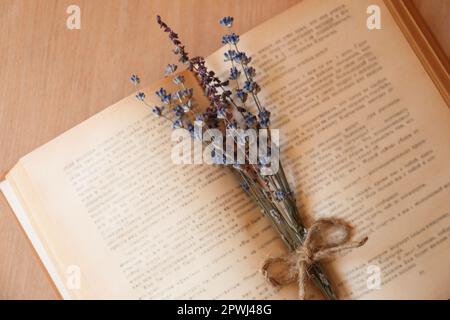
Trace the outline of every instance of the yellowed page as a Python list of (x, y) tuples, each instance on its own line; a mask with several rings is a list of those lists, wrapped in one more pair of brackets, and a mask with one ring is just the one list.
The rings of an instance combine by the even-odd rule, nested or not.
[[(135, 299), (212, 298), (274, 298), (293, 297), (291, 288), (279, 293), (266, 285), (259, 273), (260, 264), (267, 255), (283, 252), (283, 244), (243, 192), (225, 168), (205, 165), (180, 166), (171, 163), (170, 124), (155, 117), (148, 108), (131, 96), (119, 102), (24, 157), (8, 176), (17, 193), (26, 201), (27, 211), (36, 234), (47, 250), (60, 279), (64, 282), (71, 298), (131, 298)], [(174, 88), (170, 81), (164, 81), (146, 90), (147, 96), (154, 104), (158, 103), (153, 93), (161, 86)], [(74, 267), (81, 272), (80, 288), (74, 286)], [(197, 104), (204, 104), (199, 96)], [(188, 77), (188, 83), (195, 81)]]
[[(303, 209), (308, 216), (333, 215), (346, 217), (358, 227), (359, 234), (369, 234), (370, 240), (366, 246), (338, 260), (333, 265), (342, 298), (448, 298), (449, 206), (443, 201), (448, 198), (450, 177), (444, 160), (448, 159), (449, 112), (429, 79), (397, 29), (382, 3), (371, 0), (382, 8), (382, 30), (369, 31), (365, 28), (367, 1), (304, 1), (290, 10), (251, 31), (241, 38), (242, 48), (253, 54), (263, 89), (261, 98), (274, 114), (274, 127), (281, 127), (285, 166)], [(73, 298), (295, 298), (294, 287), (278, 292), (264, 282), (258, 270), (266, 256), (281, 254), (284, 249), (279, 239), (224, 169), (205, 166), (176, 166), (171, 164), (168, 126), (153, 118), (149, 111), (130, 96), (83, 123), (25, 157), (7, 179), (16, 180), (17, 191), (32, 203), (32, 218), (61, 278), (69, 281), (71, 266), (78, 266), (82, 276), (80, 289), (67, 288)], [(380, 290), (367, 290), (367, 265), (379, 265), (383, 282)], [(220, 71), (222, 58), (219, 52), (207, 60)], [(329, 11), (336, 23), (327, 25)], [(312, 32), (307, 26), (318, 26)]]
[[(356, 226), (357, 236), (369, 235), (369, 243), (331, 264), (339, 289), (341, 298), (450, 298), (450, 170), (447, 163), (450, 158), (450, 113), (448, 108), (391, 17), (383, 1), (366, 1), (306, 1), (244, 35), (239, 44), (240, 49), (249, 53), (253, 58), (263, 90), (261, 94), (262, 100), (275, 116), (274, 127), (280, 127), (286, 170), (305, 214), (311, 219), (326, 216), (342, 217)], [(377, 5), (381, 10), (382, 30), (369, 30), (366, 26), (368, 5)], [(221, 50), (207, 59), (212, 68), (224, 73)], [(376, 284), (381, 277), (381, 284), (378, 290)]]

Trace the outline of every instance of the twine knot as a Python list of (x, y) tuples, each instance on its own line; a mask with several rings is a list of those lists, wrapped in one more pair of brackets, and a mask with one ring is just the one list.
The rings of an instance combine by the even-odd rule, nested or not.
[[(313, 264), (329, 257), (344, 250), (360, 247), (366, 243), (368, 236), (358, 241), (350, 241), (351, 233), (351, 227), (343, 221), (333, 218), (323, 218), (314, 222), (307, 233), (303, 243), (295, 250), (283, 256), (274, 258), (268, 258), (265, 262), (261, 270), (265, 278), (274, 286), (285, 286), (297, 280), (298, 284), (298, 296), (300, 300), (304, 300), (306, 291), (305, 288), (308, 271)], [(337, 231), (341, 231), (342, 235), (340, 239), (330, 239), (324, 240), (324, 230), (333, 228)], [(284, 269), (277, 273), (273, 272), (275, 265), (282, 265)], [(321, 239), (323, 243), (319, 243)]]

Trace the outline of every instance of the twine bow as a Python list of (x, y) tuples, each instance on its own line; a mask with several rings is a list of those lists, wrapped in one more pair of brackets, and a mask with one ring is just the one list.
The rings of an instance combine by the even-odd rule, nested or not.
[[(265, 278), (274, 286), (285, 286), (297, 280), (298, 284), (298, 296), (300, 300), (305, 300), (305, 287), (309, 268), (315, 263), (331, 256), (344, 250), (360, 247), (365, 244), (368, 238), (366, 237), (359, 241), (349, 241), (351, 236), (351, 227), (342, 221), (334, 218), (323, 218), (314, 222), (308, 231), (303, 243), (295, 250), (284, 256), (273, 258), (268, 258), (265, 262), (261, 270)], [(319, 239), (324, 238), (323, 230), (328, 228), (334, 228), (341, 231), (343, 235), (340, 239), (334, 240), (328, 240), (320, 246), (318, 243)], [(278, 264), (284, 265), (286, 270), (273, 274), (272, 269)]]

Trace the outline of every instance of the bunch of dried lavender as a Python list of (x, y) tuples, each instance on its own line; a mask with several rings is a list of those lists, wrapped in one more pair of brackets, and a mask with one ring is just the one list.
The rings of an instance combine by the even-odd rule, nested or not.
[[(194, 110), (192, 101), (193, 89), (185, 87), (185, 80), (181, 74), (173, 75), (173, 82), (181, 88), (177, 91), (169, 94), (163, 87), (155, 93), (161, 101), (162, 106), (151, 106), (147, 103), (143, 92), (137, 92), (136, 97), (150, 107), (155, 115), (162, 117), (171, 122), (174, 129), (179, 128), (186, 128), (195, 139), (202, 135), (195, 129), (201, 126), (201, 130), (218, 129), (227, 134), (226, 129), (268, 129), (270, 125), (270, 112), (263, 106), (258, 97), (260, 87), (255, 80), (256, 70), (250, 64), (251, 58), (238, 49), (239, 36), (231, 31), (222, 37), (222, 43), (228, 45), (228, 49), (224, 54), (225, 62), (230, 64), (228, 80), (223, 81), (211, 70), (207, 68), (203, 57), (190, 58), (178, 36), (158, 15), (157, 23), (168, 35), (174, 46), (173, 53), (178, 56), (179, 62), (185, 65), (187, 69), (193, 72), (209, 101), (209, 106), (204, 110)], [(213, 162), (220, 165), (227, 165), (239, 180), (243, 189), (255, 202), (277, 231), (285, 243), (291, 251), (301, 246), (306, 236), (307, 231), (300, 218), (293, 193), (291, 190), (281, 163), (277, 172), (270, 175), (262, 174), (262, 170), (267, 166), (267, 155), (260, 155), (256, 164), (238, 164), (232, 159), (227, 159), (224, 153), (212, 153)], [(307, 272), (310, 277), (328, 299), (333, 299), (337, 298), (331, 285), (319, 264), (315, 263)], [(230, 30), (233, 24), (233, 18), (228, 16), (221, 19), (219, 23)], [(166, 71), (166, 75), (174, 74), (178, 67), (176, 64), (168, 64)], [(236, 150), (241, 147), (248, 154), (245, 144), (235, 141)], [(137, 75), (132, 75), (131, 80), (136, 86), (140, 83)], [(270, 142), (270, 131), (268, 131), (269, 146), (273, 146)], [(273, 148), (269, 147), (269, 155)]]

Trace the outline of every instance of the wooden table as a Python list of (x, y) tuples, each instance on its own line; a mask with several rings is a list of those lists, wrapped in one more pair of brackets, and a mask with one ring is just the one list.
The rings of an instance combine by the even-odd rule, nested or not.
[[(155, 15), (160, 14), (177, 30), (193, 55), (208, 55), (220, 46), (219, 36), (224, 32), (216, 23), (224, 14), (236, 17), (236, 30), (241, 33), (295, 4), (299, 0), (197, 0), (193, 1), (170, 0), (133, 1), (119, 0), (1, 0), (0, 5), (0, 19), (2, 26), (0, 37), (0, 174), (5, 173), (17, 162), (18, 158), (132, 92), (133, 88), (129, 82), (129, 73), (138, 72), (143, 83), (147, 84), (159, 79), (164, 65), (172, 61), (169, 42), (155, 24)], [(0, 299), (51, 299), (59, 297), (43, 267), (4, 199), (0, 196)], [(446, 34), (450, 28), (450, 0), (414, 0), (417, 6), (446, 53), (450, 57), (450, 37)], [(66, 29), (67, 7), (74, 3), (81, 7), (81, 30), (70, 30)]]

